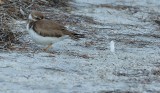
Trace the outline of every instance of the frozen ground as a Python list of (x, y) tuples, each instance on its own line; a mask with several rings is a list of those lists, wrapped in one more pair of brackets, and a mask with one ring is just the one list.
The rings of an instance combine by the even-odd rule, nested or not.
[[(67, 25), (68, 29), (76, 29), (80, 33), (86, 34), (86, 38), (76, 41), (78, 42), (68, 39), (53, 45), (53, 48), (49, 51), (54, 51), (54, 54), (52, 54), (41, 51), (40, 47), (36, 48), (37, 51), (33, 54), (31, 50), (20, 52), (21, 51), (1, 52), (0, 55), (0, 92), (3, 93), (159, 93), (160, 91), (160, 38), (160, 30), (157, 24), (155, 24), (153, 20), (157, 17), (160, 12), (160, 0), (74, 0), (71, 4), (73, 8), (68, 15), (80, 18), (79, 19), (78, 23), (69, 25)], [(115, 43), (115, 53), (110, 52), (110, 47), (109, 43), (113, 40)], [(27, 47), (31, 48), (35, 48), (35, 43), (30, 43), (32, 44)], [(83, 18), (88, 18), (84, 22)], [(21, 30), (24, 30), (22, 26)]]

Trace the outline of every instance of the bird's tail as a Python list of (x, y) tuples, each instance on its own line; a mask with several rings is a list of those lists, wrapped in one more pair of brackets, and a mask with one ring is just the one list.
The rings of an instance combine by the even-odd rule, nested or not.
[(70, 32), (73, 34), (71, 34), (71, 38), (75, 40), (79, 40), (79, 38), (85, 38), (85, 35), (83, 34), (79, 34), (74, 32)]
[(159, 25), (160, 25), (160, 21), (158, 20), (154, 20), (156, 24), (157, 23)]
[(79, 40), (79, 38), (85, 38), (85, 35), (84, 34), (80, 34), (66, 30), (64, 30), (64, 32), (65, 34), (70, 36), (71, 38), (75, 40)]

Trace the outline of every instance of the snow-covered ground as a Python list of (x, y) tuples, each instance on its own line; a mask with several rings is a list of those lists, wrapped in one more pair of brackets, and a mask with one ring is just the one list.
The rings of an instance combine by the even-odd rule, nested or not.
[[(153, 21), (160, 12), (160, 0), (74, 0), (70, 2), (72, 7), (76, 7), (77, 8), (72, 10), (69, 15), (79, 16), (86, 17), (93, 19), (88, 21), (79, 21), (81, 22), (72, 26), (66, 26), (70, 29), (75, 29), (80, 32), (86, 34), (86, 38), (76, 41), (71, 40), (67, 39), (58, 43), (54, 44), (50, 51), (54, 51), (54, 54), (44, 52), (38, 47), (36, 52), (34, 53), (30, 51), (20, 52), (21, 51), (0, 52), (0, 93), (156, 93), (160, 92), (160, 43), (159, 45), (160, 39), (160, 30), (157, 24)], [(113, 45), (109, 45), (112, 40), (115, 44), (115, 52), (111, 52), (109, 48), (113, 48)], [(31, 43), (31, 48), (37, 46), (33, 43)], [(19, 30), (26, 30), (22, 28)], [(27, 34), (26, 37), (30, 37)]]

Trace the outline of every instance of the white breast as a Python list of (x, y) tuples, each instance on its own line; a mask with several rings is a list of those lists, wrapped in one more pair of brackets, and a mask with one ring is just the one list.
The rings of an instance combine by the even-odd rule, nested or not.
[(38, 34), (32, 29), (29, 28), (29, 24), (27, 24), (27, 29), (29, 33), (29, 34), (33, 40), (33, 41), (37, 43), (37, 44), (46, 45), (50, 44), (55, 43), (62, 40), (66, 38), (68, 38), (68, 36), (64, 36), (59, 38), (55, 37), (44, 37)]

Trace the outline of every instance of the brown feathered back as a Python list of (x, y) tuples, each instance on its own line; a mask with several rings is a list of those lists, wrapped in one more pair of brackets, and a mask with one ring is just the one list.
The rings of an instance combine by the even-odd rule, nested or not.
[(31, 15), (33, 19), (30, 23), (29, 26), (31, 28), (39, 34), (45, 37), (60, 37), (65, 35), (69, 35), (72, 39), (76, 39), (84, 37), (84, 35), (78, 34), (77, 33), (68, 31), (65, 27), (59, 24), (58, 24), (51, 20), (44, 19), (44, 15), (40, 12), (36, 11), (32, 11)]
[(33, 29), (39, 34), (45, 37), (60, 37), (65, 35), (69, 35), (71, 38), (75, 39), (83, 37), (84, 36), (82, 36), (79, 34), (72, 32), (68, 31), (65, 27), (54, 22), (50, 20), (43, 19), (35, 22), (31, 24), (33, 24)]

